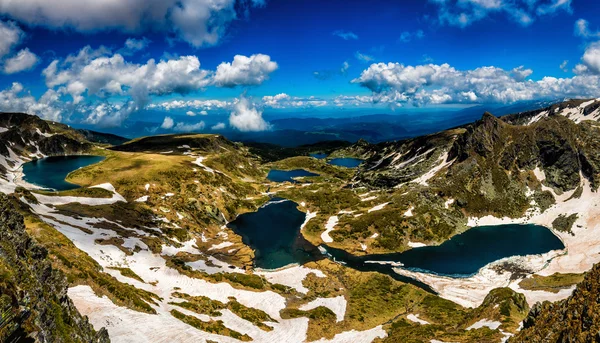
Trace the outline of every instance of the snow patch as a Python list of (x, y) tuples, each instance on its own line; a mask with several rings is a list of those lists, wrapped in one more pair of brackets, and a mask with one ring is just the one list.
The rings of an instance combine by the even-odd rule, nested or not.
[(339, 220), (337, 216), (331, 216), (328, 220), (325, 226), (326, 230), (321, 234), (321, 239), (326, 243), (330, 243), (334, 240), (330, 237), (329, 233), (333, 231)]
[(296, 289), (298, 292), (306, 294), (310, 290), (304, 286), (302, 282), (310, 273), (314, 274), (320, 278), (324, 278), (327, 276), (320, 270), (297, 265), (290, 266), (275, 270), (259, 270), (255, 271), (255, 274), (264, 276), (268, 281), (274, 284), (281, 284)]
[(382, 209), (390, 203), (388, 202), (385, 203), (377, 205), (372, 208), (368, 210), (368, 213), (375, 212), (373, 211), (378, 211)]
[(419, 314), (409, 314), (408, 316), (407, 314), (407, 319), (413, 322), (418, 323), (422, 325), (426, 325), (431, 323), (419, 318)]
[(323, 306), (328, 308), (336, 314), (336, 321), (340, 322), (344, 320), (346, 310), (347, 302), (344, 296), (340, 295), (340, 296), (333, 298), (318, 298), (306, 304), (302, 305), (299, 309), (303, 311), (308, 311), (318, 307)]

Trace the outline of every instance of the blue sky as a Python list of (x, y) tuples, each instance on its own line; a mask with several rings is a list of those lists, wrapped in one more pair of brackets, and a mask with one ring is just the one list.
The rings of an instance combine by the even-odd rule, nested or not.
[[(508, 104), (519, 101), (573, 97), (598, 97), (600, 92), (600, 33), (600, 4), (594, 1), (570, 0), (431, 0), (427, 1), (211, 0), (130, 0), (116, 5), (110, 0), (57, 0), (51, 4), (37, 0), (4, 3), (0, 0), (0, 69), (0, 110), (26, 111), (53, 120), (102, 126), (116, 126), (149, 110), (192, 116), (198, 125), (193, 127), (166, 122), (164, 128), (176, 130), (199, 129), (203, 116), (218, 112), (224, 117), (222, 125), (245, 131), (257, 131), (270, 128), (261, 116), (263, 112), (366, 110), (399, 111), (404, 108), (468, 106), (485, 103)], [(53, 73), (47, 73), (53, 62), (56, 67)]]

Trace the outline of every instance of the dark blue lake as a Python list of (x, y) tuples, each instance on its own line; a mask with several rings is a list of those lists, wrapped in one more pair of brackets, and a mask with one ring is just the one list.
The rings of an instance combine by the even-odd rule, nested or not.
[(298, 182), (293, 178), (300, 177), (305, 177), (318, 176), (320, 175), (301, 169), (294, 170), (287, 171), (281, 170), (270, 170), (267, 176), (267, 179), (274, 182), (293, 182), (291, 183)]
[(485, 226), (476, 227), (454, 237), (438, 246), (431, 246), (416, 248), (400, 253), (362, 256), (353, 256), (341, 250), (326, 247), (328, 253), (338, 261), (344, 261), (347, 265), (360, 270), (373, 270), (392, 267), (388, 265), (384, 266), (365, 262), (370, 261), (386, 261), (401, 262), (406, 269), (429, 272), (442, 275), (458, 277), (466, 277), (477, 273), (479, 269), (492, 262), (508, 257), (540, 254), (555, 250), (565, 249), (563, 243), (548, 229), (542, 226), (509, 224), (511, 225)]
[(355, 168), (359, 166), (363, 161), (362, 159), (350, 158), (334, 158), (328, 162), (329, 164), (339, 166), (350, 168)]
[(318, 159), (324, 159), (329, 155), (325, 153), (314, 153), (309, 155), (312, 157)]
[(79, 156), (54, 156), (28, 162), (23, 165), (23, 180), (41, 187), (52, 189), (59, 191), (68, 190), (79, 188), (80, 186), (64, 181), (68, 174), (80, 168), (103, 161), (105, 157), (101, 156), (77, 155)]
[(355, 269), (363, 271), (375, 271), (389, 275), (398, 280), (416, 285), (428, 291), (433, 292), (430, 287), (420, 282), (396, 273), (390, 264), (367, 263), (367, 261), (401, 262), (404, 268), (455, 277), (466, 277), (477, 273), (479, 269), (490, 263), (507, 257), (540, 254), (555, 250), (564, 249), (563, 243), (546, 227), (535, 225), (505, 225), (476, 227), (456, 236), (440, 245), (412, 249), (402, 253), (355, 256), (344, 251), (323, 245), (325, 254), (303, 238), (300, 232), (300, 228), (305, 219), (305, 214), (297, 209), (297, 204), (291, 201), (275, 197), (257, 211), (241, 215), (227, 225), (242, 236), (244, 242), (255, 250), (255, 267), (267, 269), (275, 269), (294, 263), (301, 264), (327, 257)]
[(255, 212), (247, 213), (239, 216), (232, 222), (227, 225), (242, 236), (243, 242), (255, 250), (255, 259), (254, 263), (256, 267), (267, 269), (276, 269), (294, 263), (303, 263), (317, 259), (319, 255), (318, 250), (304, 239), (300, 233), (300, 228), (305, 219), (305, 213), (298, 210), (295, 202), (279, 198), (274, 198)]

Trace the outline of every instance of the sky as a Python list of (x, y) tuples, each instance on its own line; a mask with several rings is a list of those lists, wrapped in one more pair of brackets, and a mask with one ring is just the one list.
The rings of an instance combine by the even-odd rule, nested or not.
[[(484, 104), (512, 104), (521, 101), (600, 97), (600, 2), (588, 0), (425, 0), (382, 1), (330, 0), (0, 0), (0, 111), (19, 111), (37, 115), (45, 119), (100, 128), (118, 127), (131, 120), (142, 120), (150, 114), (161, 122), (160, 129), (178, 132), (232, 129), (246, 132), (271, 130), (264, 113), (350, 113), (357, 110), (397, 111), (413, 108), (453, 108)], [(218, 120), (206, 120), (218, 114)]]

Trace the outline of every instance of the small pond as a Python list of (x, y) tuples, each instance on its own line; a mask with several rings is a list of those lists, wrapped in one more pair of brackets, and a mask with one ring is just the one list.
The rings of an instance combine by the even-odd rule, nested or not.
[(68, 174), (80, 168), (103, 161), (105, 157), (101, 156), (79, 155), (74, 156), (54, 156), (32, 161), (24, 164), (22, 168), (23, 172), (23, 179), (29, 183), (45, 188), (52, 189), (59, 191), (69, 190), (78, 188), (80, 186), (64, 181)]
[(293, 178), (302, 177), (307, 177), (318, 176), (320, 175), (301, 169), (294, 170), (287, 171), (281, 170), (270, 170), (267, 176), (267, 179), (274, 182), (291, 182), (293, 183), (298, 182)]
[(305, 219), (305, 213), (298, 210), (295, 202), (279, 198), (273, 198), (256, 212), (247, 213), (239, 216), (232, 222), (227, 225), (242, 236), (244, 243), (255, 249), (255, 259), (254, 263), (256, 267), (267, 269), (276, 269), (294, 263), (304, 263), (319, 258), (320, 253), (316, 248), (304, 239), (300, 232), (300, 228)]
[(324, 159), (329, 155), (325, 153), (313, 153), (309, 155), (312, 157), (318, 159)]
[(345, 167), (350, 168), (355, 168), (359, 166), (363, 161), (362, 159), (352, 158), (335, 158), (327, 162), (332, 165)]

